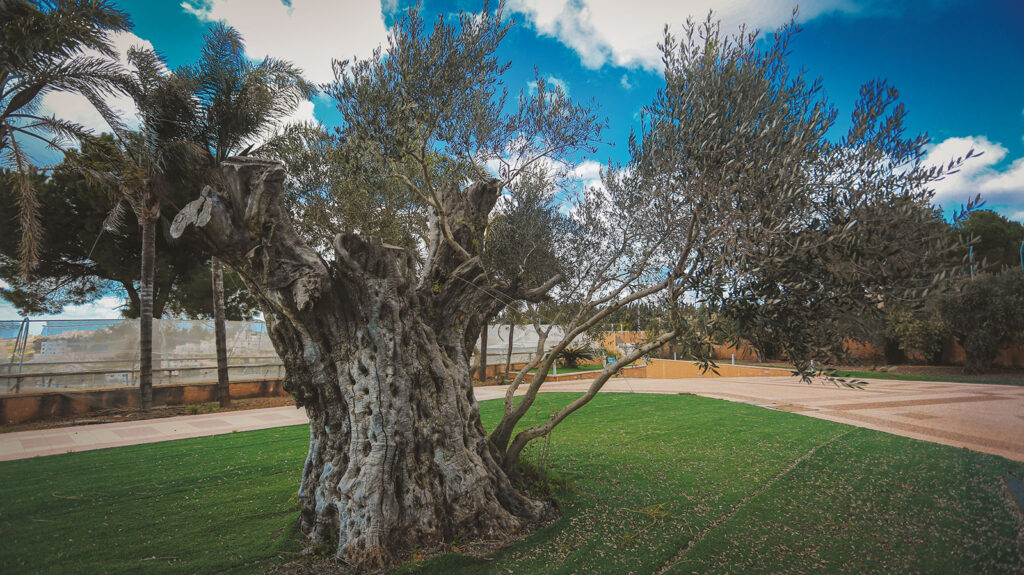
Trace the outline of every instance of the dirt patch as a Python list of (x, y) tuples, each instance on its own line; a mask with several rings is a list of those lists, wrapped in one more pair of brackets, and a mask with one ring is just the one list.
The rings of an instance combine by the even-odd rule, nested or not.
[(231, 408), (222, 409), (216, 402), (181, 406), (163, 406), (155, 407), (147, 413), (133, 408), (120, 408), (103, 410), (91, 413), (87, 416), (28, 423), (0, 427), (0, 433), (96, 424), (155, 419), (180, 416), (216, 413), (294, 405), (294, 400), (290, 397), (265, 397), (233, 400)]

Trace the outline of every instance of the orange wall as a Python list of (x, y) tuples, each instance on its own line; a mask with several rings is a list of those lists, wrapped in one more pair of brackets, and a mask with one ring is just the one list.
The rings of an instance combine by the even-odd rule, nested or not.
[[(1024, 368), (1024, 345), (1018, 344), (1004, 347), (994, 362), (994, 366), (1003, 367)], [(958, 365), (963, 365), (965, 361), (965, 353), (963, 349), (956, 341), (951, 338), (944, 346), (942, 359), (943, 363)]]
[(646, 374), (647, 378), (668, 379), (710, 377), (745, 377), (768, 376), (791, 376), (791, 371), (787, 369), (769, 368), (723, 364), (718, 364), (718, 376), (711, 372), (701, 373), (696, 363), (682, 360), (672, 360), (650, 359), (647, 364)]
[[(585, 380), (594, 380), (600, 372), (600, 370), (594, 370), (596, 371), (576, 372), (572, 373), (555, 375), (549, 374), (545, 380), (547, 382), (555, 382)], [(642, 365), (624, 367), (610, 380), (614, 382), (614, 377), (619, 377), (642, 378), (646, 377), (646, 367)]]
[(612, 331), (608, 332), (603, 332), (596, 337), (594, 341), (598, 348), (602, 347), (622, 351), (617, 347), (621, 344), (632, 344), (646, 341), (647, 336), (646, 332), (640, 331)]
[(719, 360), (731, 360), (734, 353), (736, 361), (747, 362), (753, 362), (758, 360), (757, 355), (753, 348), (748, 344), (744, 342), (739, 347), (731, 344), (724, 344), (714, 345), (712, 349), (712, 358)]
[[(505, 363), (503, 362), (498, 364), (488, 364), (486, 368), (486, 376), (489, 378), (494, 378), (505, 374)], [(511, 363), (509, 373), (511, 377), (525, 366), (526, 366), (526, 363)], [(479, 370), (477, 366), (473, 365), (471, 369), (472, 380), (479, 380)]]
[[(853, 359), (868, 363), (882, 364), (886, 362), (883, 349), (870, 343), (847, 340), (846, 345), (847, 349)], [(1017, 344), (1004, 347), (995, 361), (994, 366), (1001, 367), (1024, 368), (1024, 345)], [(949, 365), (963, 365), (965, 360), (965, 354), (963, 349), (953, 338), (949, 338), (943, 346), (942, 363)], [(925, 358), (912, 351), (908, 356), (909, 361), (925, 363)]]
[(844, 346), (851, 359), (861, 362), (878, 364), (886, 362), (884, 351), (882, 348), (871, 343), (852, 340), (845, 340)]

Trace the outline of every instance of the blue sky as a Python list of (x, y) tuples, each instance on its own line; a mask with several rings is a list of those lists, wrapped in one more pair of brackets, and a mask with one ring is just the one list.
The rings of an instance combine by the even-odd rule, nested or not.
[[(841, 111), (835, 134), (845, 129), (861, 83), (882, 77), (898, 88), (909, 113), (906, 124), (910, 133), (927, 132), (933, 140), (928, 159), (940, 163), (973, 147), (985, 153), (958, 173), (936, 184), (936, 203), (948, 210), (981, 192), (987, 207), (1024, 222), (1024, 0), (809, 0), (801, 3), (798, 19), (802, 29), (791, 49), (790, 64), (822, 78), (826, 93)], [(662, 84), (657, 44), (665, 24), (676, 28), (688, 15), (701, 20), (712, 8), (730, 32), (743, 23), (769, 32), (790, 19), (793, 0), (681, 0), (658, 2), (635, 0), (508, 0), (505, 11), (517, 21), (501, 48), (501, 55), (513, 64), (505, 79), (510, 90), (526, 89), (536, 68), (542, 76), (563, 83), (572, 98), (596, 103), (610, 125), (597, 154), (572, 159), (581, 178), (594, 181), (601, 163), (626, 160), (626, 136), (638, 123), (637, 114)], [(294, 61), (317, 83), (331, 80), (330, 59), (367, 55), (386, 39), (387, 29), (407, 3), (402, 1), (254, 0), (114, 0), (135, 22), (133, 33), (117, 39), (122, 50), (133, 44), (151, 45), (164, 55), (171, 68), (196, 60), (204, 31), (215, 21), (224, 21), (244, 34), (251, 57), (273, 56)], [(43, 107), (101, 130), (103, 122), (82, 102), (70, 96), (49, 97)], [(299, 108), (296, 119), (314, 119), (330, 127), (339, 119), (329, 100), (321, 97)], [(482, 1), (425, 1), (420, 8), (426, 17), (482, 8)], [(0, 317), (10, 315), (0, 306)]]
[[(1024, 0), (805, 0), (797, 17), (803, 29), (792, 46), (791, 64), (823, 79), (826, 92), (841, 110), (835, 134), (843, 131), (862, 82), (882, 77), (898, 88), (908, 109), (907, 128), (911, 133), (926, 132), (933, 138), (932, 158), (939, 163), (972, 147), (985, 153), (956, 175), (937, 185), (936, 202), (949, 209), (980, 192), (990, 208), (1024, 222)], [(626, 160), (625, 143), (629, 130), (637, 125), (637, 114), (661, 85), (660, 62), (656, 47), (664, 24), (677, 27), (688, 15), (701, 20), (712, 8), (729, 31), (743, 23), (769, 32), (789, 19), (794, 4), (789, 0), (679, 0), (666, 2), (606, 0), (509, 0), (505, 10), (516, 22), (501, 48), (502, 56), (513, 64), (505, 80), (511, 91), (528, 87), (536, 67), (542, 76), (562, 82), (574, 99), (595, 102), (610, 122), (603, 147), (590, 158), (574, 158), (583, 177), (594, 178), (598, 163)], [(331, 80), (330, 59), (366, 55), (385, 40), (387, 29), (407, 4), (400, 1), (252, 0), (114, 0), (134, 19), (134, 37), (123, 39), (121, 44), (148, 43), (164, 55), (172, 68), (195, 60), (206, 28), (214, 21), (224, 21), (244, 33), (251, 57), (273, 56), (294, 61), (316, 82)], [(330, 101), (323, 96), (304, 106), (295, 116), (333, 125), (339, 119)], [(425, 1), (420, 8), (426, 17), (482, 8), (482, 1)], [(73, 111), (59, 102), (52, 106), (57, 113)]]

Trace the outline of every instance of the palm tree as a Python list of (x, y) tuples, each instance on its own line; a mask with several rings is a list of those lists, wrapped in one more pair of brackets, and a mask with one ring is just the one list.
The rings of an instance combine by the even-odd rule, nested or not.
[(191, 82), (181, 76), (169, 73), (160, 57), (153, 50), (133, 48), (128, 51), (128, 62), (132, 69), (126, 76), (125, 91), (131, 96), (139, 111), (139, 127), (135, 130), (128, 129), (108, 110), (99, 110), (111, 126), (117, 139), (116, 157), (111, 157), (102, 167), (82, 166), (85, 171), (113, 191), (120, 200), (110, 219), (115, 222), (125, 203), (131, 206), (138, 220), (142, 232), (140, 289), (140, 407), (144, 412), (152, 407), (153, 323), (153, 290), (155, 251), (155, 236), (161, 217), (163, 199), (172, 186), (180, 186), (196, 177), (194, 168), (199, 155), (196, 146), (191, 142), (195, 121)]
[[(140, 406), (144, 411), (152, 406), (152, 347), (153, 283), (156, 225), (160, 217), (162, 191), (167, 184), (175, 156), (185, 149), (181, 136), (188, 121), (178, 121), (191, 110), (188, 91), (181, 89), (186, 84), (166, 74), (166, 68), (153, 51), (132, 49), (127, 56), (135, 71), (128, 73), (118, 64), (110, 34), (131, 29), (127, 15), (103, 0), (0, 0), (0, 19), (3, 23), (0, 45), (0, 157), (18, 172), (21, 209), (20, 261), (26, 277), (36, 263), (40, 230), (38, 206), (31, 184), (32, 164), (18, 138), (33, 138), (63, 152), (65, 143), (91, 138), (91, 131), (77, 124), (40, 113), (41, 98), (52, 92), (74, 92), (87, 98), (115, 132), (119, 147), (102, 165), (81, 165), (79, 169), (106, 184), (121, 200), (109, 218), (112, 225), (124, 211), (124, 201), (133, 208), (142, 229), (142, 256), (140, 290)], [(128, 130), (104, 99), (116, 93), (128, 93), (139, 107), (141, 122), (139, 131)]]
[(27, 277), (36, 264), (41, 230), (39, 208), (32, 185), (33, 163), (20, 140), (34, 138), (52, 149), (63, 150), (66, 143), (90, 135), (89, 130), (78, 124), (43, 114), (39, 107), (44, 96), (54, 92), (72, 92), (84, 96), (105, 116), (113, 116), (103, 98), (123, 90), (123, 71), (116, 61), (116, 53), (111, 42), (111, 33), (128, 30), (131, 26), (128, 16), (104, 0), (0, 0), (0, 107), (0, 162), (17, 174), (21, 213), (20, 260), (23, 274)]
[[(270, 140), (279, 123), (293, 113), (300, 103), (315, 95), (315, 87), (303, 79), (301, 71), (290, 63), (268, 57), (255, 64), (246, 57), (243, 38), (235, 29), (218, 23), (206, 35), (201, 57), (195, 65), (182, 68), (178, 73), (192, 82), (198, 104), (196, 142), (209, 153), (214, 168), (231, 155), (251, 153), (260, 140)], [(220, 261), (214, 256), (212, 263), (214, 310), (218, 373), (218, 398), (222, 407), (230, 405), (230, 388), (228, 379), (224, 308), (223, 269)]]

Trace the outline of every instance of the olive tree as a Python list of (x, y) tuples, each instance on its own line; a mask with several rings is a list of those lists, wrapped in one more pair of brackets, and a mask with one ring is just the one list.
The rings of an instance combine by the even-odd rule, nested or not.
[[(502, 191), (533, 169), (591, 146), (601, 126), (591, 112), (544, 85), (510, 103), (500, 79), (505, 67), (493, 54), (506, 29), (499, 13), (461, 16), (456, 26), (440, 18), (429, 35), (415, 12), (397, 24), (387, 46), (367, 60), (335, 63), (336, 81), (327, 88), (345, 119), (339, 135), (374, 171), (405, 186), (423, 207), (429, 222), (422, 247), (398, 247), (367, 234), (339, 233), (320, 250), (300, 235), (290, 216), (283, 165), (267, 159), (235, 158), (223, 162), (224, 188), (208, 188), (177, 215), (171, 233), (193, 237), (239, 272), (262, 307), (270, 336), (287, 369), (286, 388), (310, 417), (310, 445), (299, 490), (302, 529), (313, 542), (337, 541), (337, 556), (363, 570), (389, 566), (454, 539), (502, 541), (558, 513), (553, 505), (520, 491), (518, 463), (525, 447), (585, 405), (623, 365), (673, 340), (702, 343), (717, 315), (680, 313), (695, 306), (794, 319), (784, 335), (787, 352), (807, 374), (805, 361), (831, 324), (814, 322), (852, 304), (867, 307), (921, 286), (921, 256), (941, 249), (930, 235), (927, 184), (942, 172), (920, 166), (924, 138), (904, 141), (894, 92), (879, 84), (866, 86), (848, 137), (833, 143), (825, 136), (836, 115), (815, 83), (790, 73), (783, 58), (793, 29), (783, 29), (762, 51), (751, 34), (726, 39), (715, 24), (688, 25), (683, 40), (665, 37), (666, 84), (646, 111), (645, 127), (629, 142), (633, 160), (625, 166), (608, 166), (601, 185), (583, 191), (561, 210), (545, 210), (550, 193), (522, 194), (517, 200), (534, 204), (550, 221), (543, 259), (488, 239), (488, 225), (518, 209), (505, 201), (491, 217)], [(654, 302), (670, 310), (662, 329), (596, 377), (587, 392), (541, 424), (516, 433), (560, 351), (628, 305)], [(470, 381), (470, 355), (484, 318), (524, 301), (538, 326), (544, 315), (563, 326), (565, 334), (545, 353), (543, 331), (536, 358), (511, 382), (502, 419), (489, 435), (484, 431)], [(888, 229), (899, 229), (906, 237), (890, 247)]]
[[(864, 85), (847, 135), (834, 142), (826, 137), (837, 113), (821, 93), (820, 83), (789, 72), (784, 56), (796, 28), (791, 24), (777, 32), (764, 50), (756, 48), (757, 34), (723, 35), (711, 18), (699, 25), (688, 21), (682, 40), (667, 34), (663, 44), (666, 84), (646, 109), (643, 130), (631, 139), (632, 162), (605, 170), (602, 187), (589, 190), (571, 211), (578, 233), (562, 250), (569, 276), (552, 293), (563, 302), (551, 320), (565, 327), (565, 336), (518, 375), (507, 391), (504, 417), (490, 436), (511, 475), (523, 449), (587, 403), (625, 365), (673, 340), (706, 368), (713, 368), (710, 342), (724, 334), (738, 342), (748, 329), (771, 329), (779, 346), (805, 379), (822, 374), (812, 369), (812, 360), (835, 354), (842, 348), (846, 316), (877, 314), (886, 302), (914, 300), (939, 278), (932, 274), (948, 260), (946, 225), (930, 204), (929, 183), (942, 176), (943, 170), (922, 165), (926, 138), (902, 139), (903, 107), (897, 103), (895, 90), (880, 82)], [(599, 327), (617, 311), (646, 301), (668, 310), (658, 330), (595, 378), (586, 393), (539, 425), (512, 434), (528, 411), (557, 355), (579, 336)], [(512, 396), (527, 384), (524, 399), (514, 404)]]
[(224, 189), (208, 189), (177, 216), (173, 232), (195, 225), (207, 249), (240, 273), (263, 309), (269, 334), (287, 369), (286, 387), (310, 417), (310, 447), (299, 492), (303, 529), (315, 541), (338, 541), (337, 555), (362, 568), (380, 568), (408, 558), (414, 547), (431, 548), (458, 535), (467, 539), (502, 540), (555, 513), (551, 504), (522, 495), (504, 473), (487, 440), (470, 384), (469, 359), (482, 320), (505, 300), (540, 301), (560, 278), (556, 275), (538, 283), (490, 277), (481, 260), (486, 221), (504, 185), (529, 166), (585, 148), (596, 138), (600, 125), (592, 113), (543, 87), (510, 103), (500, 79), (505, 66), (493, 53), (507, 29), (499, 14), (464, 15), (455, 26), (440, 19), (428, 34), (415, 12), (397, 24), (388, 46), (367, 60), (335, 63), (337, 80), (327, 88), (344, 117), (344, 144), (417, 196), (430, 218), (423, 254), (356, 233), (338, 234), (329, 253), (319, 252), (296, 233), (284, 202), (284, 171), (278, 162), (251, 158), (228, 159), (223, 163)]

